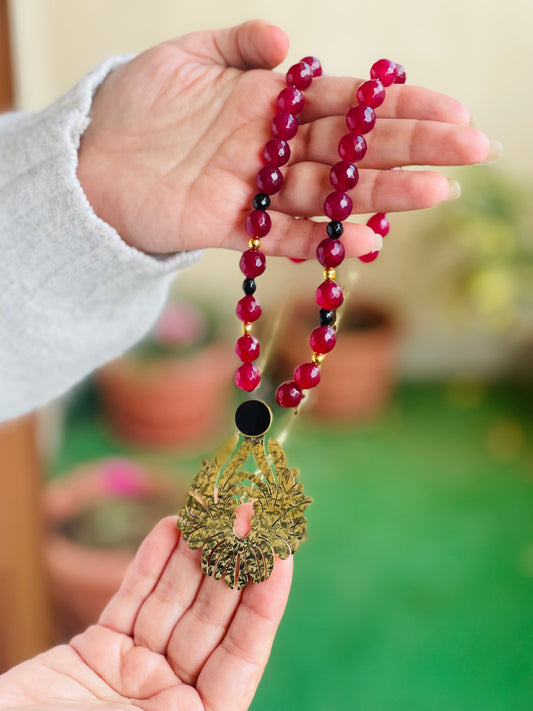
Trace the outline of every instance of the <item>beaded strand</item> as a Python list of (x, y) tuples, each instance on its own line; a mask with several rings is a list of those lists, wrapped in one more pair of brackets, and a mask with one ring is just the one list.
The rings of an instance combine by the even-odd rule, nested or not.
[[(343, 233), (342, 222), (351, 215), (353, 204), (347, 192), (356, 186), (359, 176), (356, 165), (366, 154), (367, 146), (364, 136), (374, 128), (376, 120), (375, 111), (385, 100), (385, 88), (394, 83), (405, 84), (406, 76), (403, 66), (381, 58), (371, 66), (370, 79), (361, 84), (356, 91), (357, 104), (348, 109), (345, 121), (350, 132), (341, 138), (338, 145), (339, 161), (330, 170), (330, 181), (333, 191), (325, 199), (323, 207), (325, 215), (331, 220), (326, 226), (327, 236), (316, 248), (316, 258), (324, 269), (324, 280), (316, 289), (316, 301), (319, 307), (320, 325), (312, 331), (309, 342), (312, 350), (311, 362), (301, 364), (295, 369), (294, 379), (281, 384), (276, 390), (276, 401), (281, 407), (290, 408), (297, 407), (303, 396), (303, 390), (315, 387), (320, 381), (320, 367), (326, 355), (336, 346), (336, 310), (344, 301), (343, 291), (336, 281), (336, 267), (344, 261), (345, 251), (340, 239)], [(241, 256), (239, 266), (245, 277), (242, 287), (245, 295), (237, 303), (236, 314), (243, 324), (243, 335), (237, 340), (235, 350), (242, 363), (236, 371), (234, 378), (237, 387), (248, 392), (255, 390), (260, 383), (261, 372), (254, 362), (260, 355), (260, 342), (252, 333), (253, 323), (260, 318), (262, 311), (255, 297), (256, 285), (255, 279), (266, 270), (266, 257), (260, 249), (262, 238), (269, 234), (272, 223), (267, 211), (270, 206), (270, 196), (279, 192), (283, 184), (283, 175), (279, 169), (288, 162), (291, 153), (288, 141), (296, 136), (299, 126), (297, 116), (304, 107), (304, 90), (310, 86), (313, 79), (323, 74), (320, 62), (314, 57), (309, 56), (292, 66), (286, 74), (287, 87), (282, 90), (276, 100), (277, 112), (271, 123), (272, 138), (265, 144), (263, 152), (264, 166), (256, 174), (256, 186), (259, 191), (253, 199), (253, 209), (246, 218), (245, 229), (250, 236), (249, 247)], [(389, 230), (389, 223), (385, 213), (376, 213), (366, 223), (376, 234), (385, 237)], [(364, 262), (374, 261), (380, 253), (376, 250), (358, 258)]]

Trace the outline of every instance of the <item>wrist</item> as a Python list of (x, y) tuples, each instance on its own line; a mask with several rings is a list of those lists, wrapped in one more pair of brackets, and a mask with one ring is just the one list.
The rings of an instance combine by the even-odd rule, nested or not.
[(93, 137), (94, 129), (90, 125), (86, 132), (82, 135), (78, 152), (77, 178), (84, 193), (95, 215), (115, 229), (123, 239), (123, 234), (117, 216), (111, 208), (113, 202), (107, 189), (105, 177), (108, 171), (104, 155), (95, 148)]
[(114, 161), (113, 150), (108, 150), (108, 146), (113, 139), (105, 129), (109, 116), (114, 113), (113, 100), (115, 84), (124, 67), (132, 57), (120, 58), (121, 63), (112, 69), (94, 91), (86, 128), (80, 137), (78, 149), (78, 160), (76, 170), (77, 179), (86, 198), (95, 215), (115, 230), (123, 241), (130, 246), (145, 251), (130, 237), (123, 219), (124, 214), (121, 208), (124, 192), (120, 185), (120, 162)]

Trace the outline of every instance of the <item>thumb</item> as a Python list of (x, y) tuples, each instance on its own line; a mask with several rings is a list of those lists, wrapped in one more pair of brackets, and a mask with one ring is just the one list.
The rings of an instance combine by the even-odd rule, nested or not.
[(232, 67), (244, 70), (256, 68), (272, 69), (285, 59), (289, 46), (289, 40), (286, 34), (279, 28), (260, 20), (251, 20), (235, 27), (206, 32), (195, 33), (182, 38), (180, 44), (185, 45), (189, 52), (211, 62), (225, 66)]

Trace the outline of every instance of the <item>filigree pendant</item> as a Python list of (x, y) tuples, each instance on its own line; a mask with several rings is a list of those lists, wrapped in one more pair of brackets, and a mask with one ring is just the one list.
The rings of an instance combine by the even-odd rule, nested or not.
[[(265, 435), (270, 426), (272, 415), (266, 404), (258, 400), (250, 400), (240, 405), (235, 414), (236, 425), (241, 437), (237, 435), (212, 459), (203, 460), (201, 470), (195, 475), (185, 504), (178, 515), (178, 526), (191, 549), (202, 549), (201, 565), (204, 573), (218, 579), (223, 578), (230, 588), (242, 588), (250, 582), (261, 582), (267, 579), (273, 570), (275, 555), (283, 559), (294, 553), (306, 538), (306, 520), (303, 513), (312, 500), (304, 494), (302, 484), (298, 482), (298, 470), (288, 468), (285, 454), (277, 441), (270, 438), (268, 445), (268, 455), (265, 449)], [(234, 531), (238, 507), (247, 503), (253, 506), (248, 535), (241, 536)], [(253, 471), (245, 471), (240, 468), (251, 462)]]

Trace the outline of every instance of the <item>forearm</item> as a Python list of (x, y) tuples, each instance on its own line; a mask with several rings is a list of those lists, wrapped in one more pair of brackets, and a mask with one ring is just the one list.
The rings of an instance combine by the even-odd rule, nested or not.
[(49, 108), (39, 114), (11, 114), (0, 118), (0, 279), (1, 291), (0, 322), (0, 421), (14, 417), (59, 395), (97, 366), (124, 351), (147, 331), (164, 303), (169, 283), (175, 271), (194, 262), (197, 253), (183, 253), (162, 259), (145, 254), (126, 245), (115, 230), (96, 216), (84, 193), (76, 176), (80, 137), (88, 125), (92, 99), (98, 85), (121, 59), (107, 61)]

